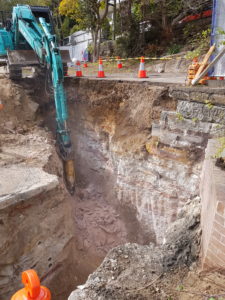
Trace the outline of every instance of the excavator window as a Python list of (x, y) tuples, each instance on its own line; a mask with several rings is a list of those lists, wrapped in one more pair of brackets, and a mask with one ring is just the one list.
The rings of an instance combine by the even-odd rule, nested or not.
[(54, 25), (52, 15), (50, 9), (48, 7), (38, 6), (30, 6), (32, 12), (36, 18), (37, 20), (41, 17), (45, 19), (47, 23), (51, 24), (52, 32), (50, 33), (54, 34)]

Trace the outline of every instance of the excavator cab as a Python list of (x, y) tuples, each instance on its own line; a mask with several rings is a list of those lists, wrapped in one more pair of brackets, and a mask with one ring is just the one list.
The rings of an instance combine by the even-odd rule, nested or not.
[(41, 17), (45, 19), (47, 23), (51, 25), (51, 33), (54, 34), (54, 24), (52, 14), (49, 8), (50, 7), (40, 6), (30, 6), (30, 8), (33, 14), (36, 18), (38, 21), (40, 17)]
[[(40, 25), (39, 18), (43, 18), (47, 24), (49, 32), (53, 35), (55, 34), (54, 24), (52, 14), (49, 7), (43, 6), (23, 6), (17, 5), (13, 11), (12, 21), (11, 25), (9, 19), (4, 21), (4, 33), (0, 31), (0, 56), (6, 55), (7, 60), (9, 75), (10, 79), (17, 80), (21, 79), (26, 72), (22, 72), (27, 69), (34, 70), (40, 69), (41, 66), (42, 70), (46, 66), (39, 59), (37, 55), (33, 50), (30, 45), (25, 38), (21, 34), (16, 32), (16, 29), (12, 26), (17, 22), (14, 20), (18, 20), (22, 19), (17, 11), (19, 8), (21, 11), (25, 8), (28, 7), (36, 21)], [(69, 51), (63, 50), (59, 52), (61, 52), (64, 74), (68, 73), (67, 72), (67, 63), (71, 62)], [(30, 16), (25, 13), (23, 19), (29, 23)]]

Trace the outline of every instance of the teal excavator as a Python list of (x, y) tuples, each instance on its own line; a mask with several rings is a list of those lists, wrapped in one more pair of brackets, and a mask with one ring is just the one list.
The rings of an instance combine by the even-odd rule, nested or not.
[(17, 79), (21, 77), (23, 68), (29, 66), (41, 66), (51, 80), (51, 83), (53, 91), (56, 114), (56, 141), (58, 152), (63, 162), (64, 177), (67, 188), (72, 195), (74, 193), (75, 185), (75, 174), (73, 149), (67, 124), (68, 116), (66, 96), (63, 85), (65, 68), (68, 55), (62, 54), (58, 46), (54, 29), (52, 14), (48, 7), (22, 5), (18, 5), (13, 8), (12, 16), (4, 20), (0, 29), (0, 64), (7, 64), (10, 78)]

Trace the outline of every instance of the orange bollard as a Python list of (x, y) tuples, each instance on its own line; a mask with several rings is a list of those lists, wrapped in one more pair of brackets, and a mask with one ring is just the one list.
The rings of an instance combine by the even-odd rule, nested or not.
[(12, 296), (11, 300), (51, 300), (51, 294), (49, 290), (45, 287), (40, 285), (40, 281), (38, 276), (35, 270), (30, 270), (24, 271), (22, 274), (22, 283), (24, 284), (25, 288), (22, 289)]
[(123, 67), (121, 61), (120, 62), (120, 57), (117, 57), (117, 68), (120, 69)]
[(98, 76), (96, 77), (101, 78), (105, 78), (105, 74), (103, 68), (103, 63), (101, 57), (99, 60), (99, 67)]
[(140, 66), (138, 74), (138, 78), (147, 78), (147, 76), (145, 68), (145, 63), (144, 65), (145, 61), (144, 57), (141, 57)]
[(76, 73), (76, 77), (82, 77), (83, 75), (81, 70), (81, 66), (80, 61), (77, 61), (76, 65), (77, 67)]
[(2, 108), (4, 108), (2, 103), (0, 99), (0, 111), (4, 109)]
[(188, 68), (188, 73), (187, 80), (188, 78), (187, 85), (190, 86), (191, 86), (191, 83), (193, 79), (194, 79), (197, 72), (200, 66), (199, 61), (198, 63), (198, 59), (196, 56), (194, 59), (193, 57), (192, 63)]

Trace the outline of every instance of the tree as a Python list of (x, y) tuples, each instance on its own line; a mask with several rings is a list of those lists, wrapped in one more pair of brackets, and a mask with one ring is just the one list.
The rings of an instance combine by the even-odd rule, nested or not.
[(60, 14), (66, 16), (75, 20), (78, 25), (77, 28), (79, 30), (85, 30), (89, 29), (91, 32), (93, 40), (93, 59), (95, 62), (99, 55), (100, 47), (100, 31), (103, 25), (108, 13), (109, 4), (109, 0), (62, 0), (59, 6), (59, 10)]
[(5, 11), (11, 11), (13, 7), (20, 3), (22, 4), (33, 5), (51, 5), (52, 1), (53, 0), (25, 0), (21, 1), (15, 0), (0, 0), (0, 10)]

